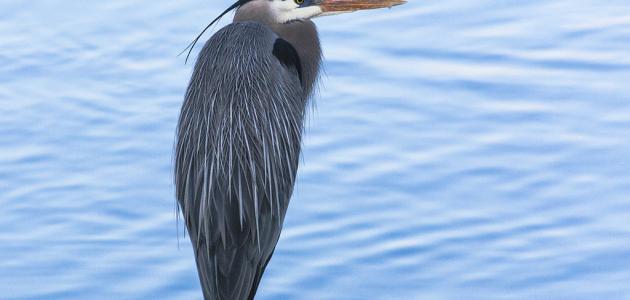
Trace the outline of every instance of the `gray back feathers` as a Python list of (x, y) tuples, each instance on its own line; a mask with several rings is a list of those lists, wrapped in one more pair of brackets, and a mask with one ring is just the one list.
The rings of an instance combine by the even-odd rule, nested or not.
[(205, 299), (252, 299), (261, 276), (278, 240), (286, 211), (292, 192), (298, 165), (305, 109), (314, 79), (304, 82), (299, 81), (300, 68), (279, 60), (273, 54), (278, 35), (267, 26), (252, 22), (238, 22), (221, 29), (207, 42), (200, 54), (188, 88), (178, 124), (175, 160), (175, 174), (176, 196), (195, 250), (197, 264)]

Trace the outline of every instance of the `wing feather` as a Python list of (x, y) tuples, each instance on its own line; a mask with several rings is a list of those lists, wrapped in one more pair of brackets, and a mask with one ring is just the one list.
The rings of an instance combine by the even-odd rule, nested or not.
[(175, 153), (175, 174), (176, 196), (194, 247), (199, 275), (205, 299), (252, 299), (260, 279), (277, 243), (286, 211), (292, 192), (298, 163), (306, 98), (300, 83), (299, 56), (297, 66), (287, 45), (278, 46), (278, 37), (268, 28), (258, 23), (244, 22), (230, 24), (218, 32), (206, 43), (198, 58), (186, 95), (179, 120)]

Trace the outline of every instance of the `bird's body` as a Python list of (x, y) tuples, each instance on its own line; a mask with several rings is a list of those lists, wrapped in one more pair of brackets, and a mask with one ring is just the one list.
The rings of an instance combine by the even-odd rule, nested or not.
[(175, 158), (175, 174), (176, 194), (194, 249), (198, 271), (205, 299), (221, 299), (228, 300), (253, 299), (262, 275), (277, 243), (294, 185), (300, 154), (304, 115), (318, 76), (321, 58), (320, 44), (314, 23), (302, 15), (314, 14), (311, 5), (308, 11), (298, 10), (301, 0), (259, 0), (245, 1), (241, 0), (233, 22), (216, 33), (209, 39), (199, 55), (183, 104), (178, 125)]
[[(176, 177), (185, 180), (178, 183), (178, 198), (195, 251), (204, 294), (207, 299), (249, 299), (249, 291), (254, 291), (279, 238), (282, 224), (292, 192), (299, 158), (303, 120), (307, 101), (319, 68), (319, 53), (314, 53), (317, 61), (313, 66), (302, 65), (291, 56), (292, 47), (267, 26), (257, 22), (243, 20), (232, 24), (217, 32), (206, 44), (200, 54), (184, 103), (179, 125)], [(300, 79), (300, 73), (311, 79)], [(219, 91), (233, 91), (226, 95)]]

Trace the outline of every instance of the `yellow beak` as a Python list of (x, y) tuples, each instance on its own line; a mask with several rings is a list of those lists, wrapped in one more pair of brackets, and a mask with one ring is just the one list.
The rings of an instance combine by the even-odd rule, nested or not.
[(329, 12), (350, 12), (354, 11), (363, 10), (385, 8), (389, 8), (406, 3), (406, 0), (320, 0), (319, 5), (324, 13)]

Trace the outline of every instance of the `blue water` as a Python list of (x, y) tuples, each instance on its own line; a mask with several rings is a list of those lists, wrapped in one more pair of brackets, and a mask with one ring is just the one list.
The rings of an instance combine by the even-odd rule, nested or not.
[[(630, 6), (626, 0), (526, 1), (443, 1), (414, 1), (391, 10), (365, 12), (317, 19), (326, 60), (315, 111), (309, 116), (299, 177), (280, 242), (261, 284), (258, 299), (630, 299)], [(230, 3), (223, 1), (104, 1), (0, 0), (0, 299), (200, 299), (200, 288), (188, 239), (176, 225), (171, 169), (174, 128), (192, 66), (176, 56), (209, 20)]]

